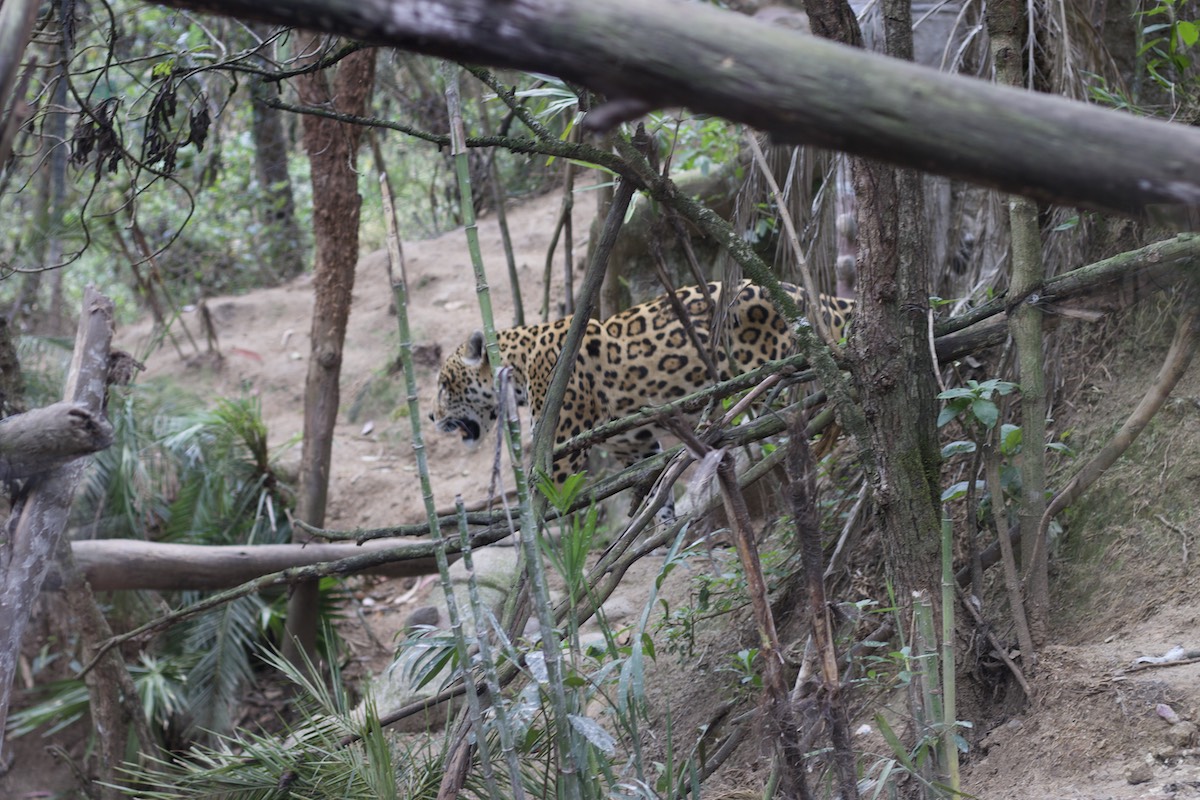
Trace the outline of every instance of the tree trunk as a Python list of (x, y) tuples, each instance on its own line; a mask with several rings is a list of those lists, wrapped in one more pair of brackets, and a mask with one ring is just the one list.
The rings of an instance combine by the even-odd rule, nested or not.
[[(314, 275), (315, 300), (311, 330), (311, 351), (305, 391), (305, 417), (297, 517), (316, 528), (324, 525), (334, 427), (338, 410), (340, 370), (358, 252), (358, 234), (361, 199), (357, 191), (356, 156), (361, 128), (306, 114), (303, 119), (304, 143), (310, 161), (313, 190), (313, 224), (316, 248)], [(374, 79), (375, 51), (361, 50), (346, 57), (336, 69), (331, 87), (326, 69), (297, 77), (297, 89), (303, 104), (324, 106), (355, 115), (363, 115)], [(318, 603), (317, 583), (296, 584), (289, 602), (285, 652), (294, 662), (301, 649), (311, 655), (315, 646)], [(313, 57), (320, 51), (321, 36), (299, 36), (298, 50)]]
[(0, 315), (0, 418), (4, 418), (24, 411), (26, 386), (13, 336), (13, 329), (7, 317)]
[[(41, 475), (28, 489), (26, 496), (19, 501), (0, 536), (0, 639), (0, 752), (2, 748), (8, 704), (24, 632), (64, 529), (76, 486), (82, 473), (83, 462), (75, 460)], [(112, 303), (89, 286), (85, 294), (68, 385), (64, 395), (70, 403), (82, 405), (94, 418), (102, 417), (112, 329)]]
[[(896, 169), (868, 159), (852, 158), (850, 167), (857, 205), (858, 257), (858, 299), (850, 339), (851, 375), (859, 393), (870, 440), (867, 462), (884, 549), (886, 573), (894, 590), (901, 620), (911, 620), (914, 595), (926, 597), (937, 619), (939, 603), (939, 448), (936, 434), (935, 369), (930, 353), (927, 330), (930, 279), (927, 238), (922, 228), (924, 195), (921, 175), (914, 170)], [(883, 9), (885, 45), (890, 56), (912, 58), (912, 24), (910, 0), (885, 0)], [(853, 43), (861, 43), (861, 35), (849, 14), (828, 6), (846, 5), (843, 0), (808, 0), (809, 16), (836, 22), (824, 31)], [(922, 708), (921, 693), (911, 692), (909, 701), (916, 719), (930, 719), (930, 709)]]
[[(244, 546), (213, 546), (141, 541), (128, 539), (98, 539), (71, 542), (77, 569), (96, 591), (148, 590), (167, 591), (210, 590), (230, 588), (274, 572), (399, 548), (396, 539), (373, 540), (357, 545), (348, 543), (334, 544), (310, 543), (305, 545), (289, 544)], [(434, 557), (423, 554), (367, 569), (367, 573), (399, 578), (437, 573)], [(52, 592), (63, 588), (63, 576), (53, 568), (46, 578), (43, 589)]]
[[(1014, 306), (1010, 318), (1010, 330), (1017, 355), (1023, 441), (1020, 460), (1021, 494), (1018, 512), (1021, 531), (1021, 558), (1025, 573), (1025, 597), (1029, 631), (1034, 646), (1044, 645), (1048, 636), (1049, 590), (1048, 550), (1038, 539), (1046, 507), (1045, 484), (1045, 451), (1047, 402), (1043, 364), (1043, 310), (1035, 303), (1026, 301), (1044, 285), (1045, 275), (1037, 203), (1027, 198), (1011, 196), (1008, 204), (1012, 243), (1011, 272), (1009, 295)], [(997, 82), (1019, 87), (1025, 84), (1021, 40), (1025, 21), (1023, 4), (1014, 0), (993, 0), (986, 9), (986, 19), (991, 42)], [(995, 508), (1003, 507), (1001, 487), (988, 484)], [(1036, 663), (1036, 653), (1021, 653), (1028, 670)]]
[[(937, 550), (939, 457), (935, 426), (934, 370), (927, 341), (928, 277), (927, 243), (920, 226), (923, 204), (921, 176), (912, 170), (895, 170), (878, 162), (857, 158), (850, 161), (857, 206), (859, 296), (850, 340), (853, 379), (858, 388), (870, 435), (870, 464), (877, 512), (881, 517), (887, 569), (900, 604), (908, 605), (913, 590), (922, 590), (936, 598), (939, 584)], [(851, 14), (838, 1), (810, 0), (807, 5), (810, 18), (821, 21), (813, 30), (859, 45), (862, 36)], [(898, 57), (912, 57), (911, 16), (904, 1), (884, 11), (887, 51)]]
[(936, 437), (935, 377), (927, 340), (928, 283), (923, 236), (913, 225), (919, 221), (923, 196), (920, 175), (910, 170), (896, 171), (879, 163), (853, 160), (852, 172), (859, 205), (858, 220), (860, 250), (858, 272), (859, 292), (851, 338), (852, 372), (870, 432), (876, 509), (881, 518), (887, 570), (900, 604), (907, 605), (912, 590), (922, 589), (936, 599), (938, 583), (938, 491), (940, 455)]
[(276, 88), (256, 79), (250, 86), (254, 102), (252, 106), (252, 136), (255, 148), (255, 164), (258, 181), (266, 200), (266, 208), (262, 211), (272, 275), (279, 283), (288, 280), (304, 272), (304, 239), (296, 218), (294, 201), (288, 169), (289, 144), (285, 135), (280, 111), (265, 104), (261, 100), (274, 94)]

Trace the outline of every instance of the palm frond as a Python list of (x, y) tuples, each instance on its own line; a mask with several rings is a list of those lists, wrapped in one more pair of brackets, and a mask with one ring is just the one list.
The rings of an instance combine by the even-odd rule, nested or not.
[[(180, 761), (152, 760), (143, 767), (130, 767), (130, 780), (150, 789), (139, 790), (138, 796), (153, 800), (199, 797), (248, 798), (278, 798), (284, 786), (288, 795), (316, 800), (354, 798), (434, 798), (442, 770), (435, 751), (402, 748), (380, 725), (378, 715), (370, 704), (361, 712), (350, 711), (336, 667), (328, 684), (314, 676), (312, 665), (298, 667), (274, 651), (263, 654), (262, 658), (295, 686), (300, 718), (279, 737), (248, 732), (218, 737), (212, 746), (194, 746)], [(352, 745), (342, 744), (348, 734), (362, 737)]]
[(196, 728), (216, 732), (228, 731), (231, 726), (229, 713), (241, 691), (253, 678), (252, 650), (260, 638), (259, 618), (264, 604), (258, 596), (250, 595), (233, 600), (196, 618), (186, 631), (185, 652), (201, 654), (188, 675), (188, 710)]

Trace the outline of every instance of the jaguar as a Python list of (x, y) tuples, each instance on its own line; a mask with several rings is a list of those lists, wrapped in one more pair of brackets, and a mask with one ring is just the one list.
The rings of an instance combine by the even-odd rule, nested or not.
[[(722, 381), (764, 363), (791, 355), (796, 347), (790, 324), (774, 307), (766, 290), (745, 280), (729, 291), (719, 282), (677, 289), (676, 298), (691, 323), (690, 333), (667, 294), (598, 321), (590, 320), (565, 393), (555, 433), (556, 446), (583, 432), (647, 406), (661, 404), (712, 384), (713, 367)], [(476, 330), (445, 360), (440, 371), (434, 421), (439, 432), (459, 434), (465, 443), (476, 444), (498, 419), (499, 404), (482, 331)], [(535, 426), (540, 418), (549, 381), (571, 321), (570, 316), (552, 322), (508, 328), (497, 332), (501, 363), (511, 367), (517, 402), (530, 407)], [(657, 431), (650, 425), (609, 438), (606, 448), (626, 467), (661, 450)], [(835, 340), (842, 338), (855, 302), (821, 294), (817, 306)], [(576, 451), (554, 461), (554, 478), (559, 483), (584, 468), (586, 452)], [(782, 285), (802, 310), (809, 307), (804, 289), (787, 283)], [(725, 309), (724, 321), (714, 326), (714, 310)], [(714, 329), (724, 331), (719, 347), (712, 342)], [(711, 357), (707, 364), (696, 346), (707, 348)]]

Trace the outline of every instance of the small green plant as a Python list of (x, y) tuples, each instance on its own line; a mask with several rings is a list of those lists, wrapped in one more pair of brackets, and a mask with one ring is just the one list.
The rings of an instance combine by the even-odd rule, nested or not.
[[(662, 615), (657, 625), (657, 631), (663, 633), (666, 639), (666, 650), (682, 658), (690, 658), (694, 653), (696, 633), (701, 622), (728, 614), (746, 605), (745, 580), (739, 563), (735, 560), (710, 560), (706, 568), (696, 574), (688, 604), (672, 609), (666, 599), (659, 599)], [(685, 559), (709, 558), (700, 545), (694, 545), (682, 554)]]
[[(1021, 452), (1023, 437), (1021, 426), (1005, 423), (1000, 426), (997, 442), (997, 450), (1004, 460), (1000, 468), (1001, 488), (1003, 495), (1010, 498), (1018, 498), (1021, 484), (1019, 471), (1010, 461)], [(976, 440), (955, 440), (943, 446), (941, 450), (942, 459), (946, 459), (958, 455), (975, 454), (980, 447)], [(945, 503), (960, 499), (966, 495), (969, 487), (969, 481), (959, 481), (947, 488), (942, 494), (941, 501)], [(1047, 442), (1046, 450), (1064, 455), (1070, 455), (1074, 452), (1064, 442)], [(976, 481), (976, 489), (980, 490), (984, 488), (983, 481)]]
[(949, 389), (939, 394), (938, 399), (945, 401), (945, 405), (939, 415), (936, 426), (941, 427), (965, 414), (975, 422), (990, 430), (999, 420), (999, 408), (994, 398), (1012, 393), (1018, 387), (1014, 383), (998, 379), (983, 381), (967, 380), (967, 386)]
[[(1179, 16), (1191, 6), (1181, 0), (1162, 0), (1157, 6), (1136, 13), (1147, 22), (1141, 31), (1143, 42), (1137, 56), (1144, 59), (1144, 65), (1148, 75), (1158, 86), (1170, 92), (1176, 92), (1182, 88), (1179, 84), (1193, 66), (1197, 44), (1200, 40), (1200, 27), (1195, 20), (1183, 19)], [(1189, 81), (1195, 83), (1195, 76)]]
[[(957, 454), (977, 452), (980, 444), (999, 421), (1000, 410), (995, 397), (1009, 395), (1018, 387), (1014, 383), (997, 379), (982, 381), (969, 380), (966, 386), (946, 390), (937, 397), (946, 402), (937, 420), (938, 428), (958, 419), (971, 439), (955, 441), (943, 447), (942, 457), (947, 458)], [(966, 480), (955, 483), (942, 492), (941, 503), (947, 503), (967, 496), (972, 489), (983, 490), (984, 482)], [(1017, 480), (1017, 470), (1010, 465), (1006, 465), (1008, 482)], [(1019, 447), (1019, 430), (1016, 426), (1006, 425), (1008, 429), (1016, 429), (1015, 435), (1017, 442), (1013, 447)], [(1014, 437), (1012, 430), (1005, 432), (1002, 428), (1002, 440)]]
[(944, 649), (937, 646), (932, 610), (926, 600), (915, 599), (911, 620), (903, 620), (889, 585), (890, 607), (874, 611), (894, 615), (900, 640), (899, 647), (894, 647), (885, 642), (866, 642), (871, 649), (862, 659), (863, 677), (857, 681), (877, 692), (903, 694), (919, 697), (919, 701), (910, 706), (912, 717), (903, 720), (915, 740), (908, 746), (895, 731), (896, 711), (875, 714), (875, 726), (887, 745), (887, 750), (864, 767), (860, 784), (861, 796), (874, 798), (899, 796), (898, 786), (904, 781), (917, 781), (930, 791), (921, 796), (950, 798), (964, 796), (956, 787), (954, 760), (946, 750), (951, 746), (959, 753), (966, 753), (969, 745), (960, 730), (972, 727), (971, 722), (954, 719), (944, 672), (954, 670), (953, 660), (947, 661)]
[(741, 150), (742, 134), (740, 127), (718, 117), (700, 116), (678, 117), (662, 113), (650, 114), (651, 130), (662, 134), (659, 138), (662, 151), (660, 155), (664, 159), (670, 158), (676, 170), (696, 170), (707, 176), (713, 169), (737, 160)]
[[(93, 458), (76, 503), (76, 525), (88, 525), (103, 536), (211, 544), (279, 543), (288, 537), (291, 495), (275, 470), (276, 459), (256, 399), (221, 400), (212, 411), (194, 411), (195, 401), (159, 384), (148, 383), (111, 398), (108, 412), (114, 427), (114, 445)], [(252, 679), (257, 665), (252, 654), (264, 641), (281, 635), (281, 599), (249, 595), (205, 612), (174, 628), (130, 667), (152, 726), (164, 730), (183, 720), (194, 731), (228, 732), (232, 725), (230, 714), (241, 691)], [(70, 682), (50, 686), (46, 700), (31, 710), (33, 715), (57, 713), (64, 721), (86, 710), (86, 698)], [(116, 603), (114, 614), (140, 618), (162, 601), (138, 603), (125, 598)], [(322, 613), (328, 619), (337, 615), (332, 603), (341, 587), (335, 579), (322, 580)], [(199, 600), (198, 592), (169, 594), (170, 602)]]
[(759, 668), (756, 664), (760, 652), (757, 647), (739, 650), (732, 658), (732, 666), (718, 668), (722, 671), (732, 672), (738, 676), (739, 685), (743, 688), (758, 691), (762, 689), (762, 679)]
[(185, 757), (171, 761), (150, 758), (143, 766), (129, 768), (130, 780), (140, 787), (136, 796), (161, 800), (198, 797), (277, 797), (285, 785), (287, 794), (312, 798), (373, 798), (426, 797), (434, 794), (441, 769), (436, 757), (420, 747), (405, 749), (381, 726), (376, 709), (369, 704), (355, 712), (338, 667), (338, 659), (332, 653), (324, 659), (332, 672), (327, 682), (316, 676), (317, 670), (310, 664), (300, 668), (274, 652), (266, 652), (262, 658), (294, 686), (296, 717), (286, 723), (281, 735), (241, 730), (235, 735), (219, 736), (215, 745), (190, 747)]
[[(178, 655), (156, 656), (142, 652), (135, 664), (130, 664), (128, 668), (140, 698), (143, 711), (152, 731), (161, 734), (166, 731), (177, 716), (188, 707), (186, 674), (189, 667), (189, 659)], [(27, 735), (41, 729), (43, 738), (48, 738), (83, 718), (89, 712), (90, 702), (87, 688), (82, 678), (67, 678), (38, 687), (35, 694), (42, 699), (9, 715), (8, 734), (13, 738)]]

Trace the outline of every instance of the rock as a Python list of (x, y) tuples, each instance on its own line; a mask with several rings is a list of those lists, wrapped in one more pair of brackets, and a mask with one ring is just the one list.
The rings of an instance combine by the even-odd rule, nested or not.
[(1153, 777), (1153, 772), (1151, 766), (1143, 762), (1129, 767), (1125, 770), (1125, 778), (1130, 785), (1137, 785), (1149, 782)]
[(1191, 746), (1195, 743), (1197, 735), (1197, 728), (1196, 723), (1185, 721), (1174, 725), (1167, 729), (1167, 739), (1173, 748), (1178, 749), (1183, 749)]
[(438, 608), (432, 605), (428, 605), (416, 609), (410, 613), (404, 624), (405, 629), (409, 629), (421, 626), (436, 626), (439, 624), (440, 614)]
[[(419, 689), (413, 682), (414, 659), (422, 655), (421, 651), (403, 648), (398, 660), (371, 682), (368, 690), (377, 709), (395, 709), (435, 695), (444, 676), (436, 676)], [(475, 571), (482, 603), (489, 609), (503, 604), (508, 589), (517, 583), (517, 551), (513, 548), (488, 548), (473, 550)], [(435, 624), (443, 628), (448, 626), (449, 616), (443, 591), (438, 587), (428, 596), (427, 605), (413, 611), (405, 622), (406, 628), (418, 624)], [(464, 562), (460, 560), (451, 565), (450, 573), (456, 599), (466, 635), (474, 636), (474, 621), (472, 616)], [(443, 723), (453, 708), (453, 704), (443, 704), (425, 713), (397, 722), (391, 729), (401, 732), (418, 732)]]

